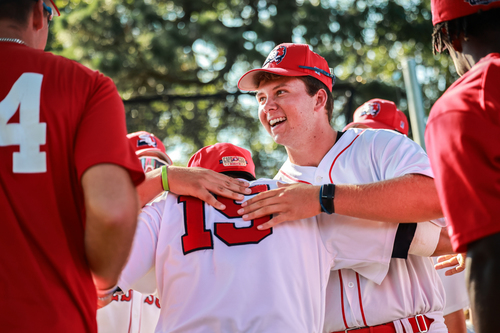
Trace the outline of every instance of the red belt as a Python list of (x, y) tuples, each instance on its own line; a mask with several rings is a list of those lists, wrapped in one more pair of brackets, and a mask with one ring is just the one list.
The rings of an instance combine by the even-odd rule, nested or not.
[[(383, 324), (375, 326), (358, 328), (348, 328), (344, 330), (340, 331), (332, 332), (333, 333), (395, 333), (396, 331), (394, 323), (390, 321), (390, 323)], [(424, 333), (427, 332), (431, 324), (434, 320), (423, 315), (418, 315), (414, 317), (408, 318), (408, 320), (411, 325), (413, 332), (420, 332)]]

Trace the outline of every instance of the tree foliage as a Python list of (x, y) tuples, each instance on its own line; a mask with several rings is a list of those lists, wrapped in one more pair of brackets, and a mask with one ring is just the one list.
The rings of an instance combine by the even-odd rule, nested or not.
[(239, 78), (245, 71), (260, 66), (274, 46), (283, 42), (308, 43), (334, 67), (338, 80), (334, 91), (335, 107), (332, 127), (342, 129), (356, 107), (371, 98), (379, 97), (395, 101), (404, 112), (407, 108), (400, 62), (403, 57), (414, 57), (418, 65), (418, 75), (423, 87), (425, 107), (429, 110), (431, 105), (455, 78), (452, 63), (446, 56), (433, 56), (431, 46), (432, 25), (429, 3), (418, 0), (297, 0), (293, 1), (259, 0), (56, 0), (63, 15), (55, 21), (49, 45), (50, 50), (101, 71), (114, 80), (126, 105), (128, 131), (147, 130), (164, 139), (168, 152), (180, 165), (185, 164), (190, 155), (202, 146), (220, 141), (232, 142), (253, 150), (258, 176), (272, 176), (286, 158), (283, 148), (277, 146), (263, 130), (258, 121), (256, 104), (253, 96), (239, 92), (236, 86)]

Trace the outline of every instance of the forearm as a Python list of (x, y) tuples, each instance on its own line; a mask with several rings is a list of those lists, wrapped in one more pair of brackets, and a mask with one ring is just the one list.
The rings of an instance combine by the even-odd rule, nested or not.
[(152, 171), (146, 173), (145, 181), (140, 184), (136, 188), (139, 198), (140, 203), (140, 207), (144, 207), (148, 203), (153, 200), (156, 196), (163, 192), (163, 188), (161, 174), (161, 167)]
[(86, 218), (85, 237), (85, 249), (88, 262), (97, 288), (102, 290), (110, 288), (116, 283), (128, 257), (136, 227), (139, 208), (139, 201), (133, 184), (126, 170), (116, 165), (98, 165), (87, 170), (82, 177), (82, 183), (84, 194)]
[(448, 232), (446, 227), (443, 227), (441, 230), (438, 243), (436, 248), (432, 256), (440, 256), (450, 254), (455, 254), (452, 247), (450, 238), (449, 237)]
[(89, 214), (87, 217), (87, 226), (85, 234), (85, 243), (86, 253), (90, 268), (93, 274), (97, 289), (106, 289), (111, 287), (116, 284), (122, 270), (125, 265), (131, 249), (137, 221), (138, 203), (137, 199), (128, 203), (128, 209), (124, 209), (122, 213), (111, 219), (104, 217)]
[(407, 175), (397, 178), (370, 184), (356, 185), (336, 185), (334, 204), (336, 213), (349, 216), (379, 221), (400, 223), (409, 222), (419, 222), (432, 220), (443, 216), (433, 179), (422, 175)]

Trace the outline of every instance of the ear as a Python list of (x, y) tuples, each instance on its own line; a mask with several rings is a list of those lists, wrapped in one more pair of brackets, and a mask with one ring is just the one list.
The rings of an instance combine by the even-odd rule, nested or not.
[(37, 31), (42, 29), (47, 22), (45, 16), (44, 18), (43, 0), (40, 0), (33, 4), (32, 19), (32, 25), (33, 29)]
[(314, 109), (315, 111), (319, 111), (323, 110), (326, 106), (328, 96), (325, 90), (323, 89), (318, 90), (318, 91), (315, 96), (316, 98), (316, 103)]

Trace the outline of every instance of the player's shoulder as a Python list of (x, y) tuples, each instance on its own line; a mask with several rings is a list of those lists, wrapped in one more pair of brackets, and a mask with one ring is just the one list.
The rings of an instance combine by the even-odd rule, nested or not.
[(51, 71), (58, 74), (58, 77), (65, 78), (78, 81), (76, 83), (81, 83), (91, 79), (93, 81), (98, 80), (112, 81), (110, 79), (98, 71), (97, 70), (93, 70), (86, 66), (74, 60), (69, 59), (63, 56), (54, 54), (50, 52), (46, 52), (40, 51), (46, 65), (49, 69)]
[(475, 70), (477, 67), (477, 70), (485, 74), (482, 75), (491, 75), (489, 74), (498, 75), (500, 72), (500, 53), (491, 53), (479, 61), (471, 70)]
[(460, 78), (452, 84), (436, 102), (432, 108), (429, 120), (431, 122), (442, 115), (452, 112), (466, 112), (470, 115), (472, 110), (479, 111), (483, 109), (485, 96), (491, 95), (496, 96), (500, 93), (500, 88), (497, 83), (500, 76), (500, 54), (496, 53), (492, 53), (482, 59)]
[(178, 198), (179, 196), (173, 193), (165, 191), (160, 195), (150, 202), (143, 207), (140, 213), (141, 215), (158, 216), (163, 216), (164, 211), (170, 211), (172, 207), (178, 203)]
[(500, 77), (500, 53), (494, 53), (489, 55), (481, 61), (484, 61), (483, 79), (481, 88), (488, 93), (483, 93), (481, 97), (485, 98), (489, 98), (488, 94), (492, 95), (498, 99), (498, 93), (500, 92), (500, 88), (498, 84), (498, 81)]
[(346, 130), (338, 142), (345, 146), (353, 145), (354, 147), (361, 148), (365, 148), (379, 145), (391, 141), (397, 141), (406, 142), (406, 140), (411, 141), (409, 138), (402, 134), (392, 130), (382, 129), (360, 128), (355, 128)]

